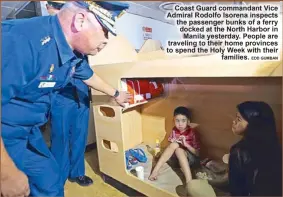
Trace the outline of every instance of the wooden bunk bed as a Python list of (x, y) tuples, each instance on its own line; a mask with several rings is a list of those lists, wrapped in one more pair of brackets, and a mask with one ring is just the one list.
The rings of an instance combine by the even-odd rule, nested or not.
[[(98, 58), (106, 60), (97, 64), (93, 64), (92, 69), (108, 83), (119, 90), (123, 88), (122, 79), (138, 79), (159, 80), (163, 81), (165, 92), (157, 98), (130, 105), (125, 108), (120, 107), (109, 97), (97, 91), (92, 91), (93, 109), (95, 123), (100, 170), (105, 174), (148, 196), (157, 196), (170, 197), (183, 195), (181, 191), (177, 188), (184, 183), (181, 175), (166, 164), (162, 169), (158, 181), (152, 182), (147, 179), (155, 159), (147, 148), (155, 146), (155, 140), (160, 139), (163, 148), (168, 144), (167, 138), (173, 126), (173, 110), (178, 106), (183, 105), (192, 109), (193, 115), (192, 121), (198, 125), (197, 130), (201, 137), (201, 158), (208, 157), (220, 162), (223, 155), (229, 152), (230, 146), (240, 139), (232, 134), (231, 125), (236, 112), (236, 105), (246, 100), (261, 100), (270, 104), (275, 113), (278, 135), (282, 137), (282, 61), (269, 62), (257, 61), (227, 61), (221, 60), (221, 55), (216, 54), (207, 56), (171, 58), (163, 57), (153, 52), (147, 60), (143, 53), (142, 58), (129, 47), (120, 53), (129, 54), (111, 58), (112, 63), (107, 63), (110, 54), (117, 51), (109, 45), (103, 56)], [(139, 164), (145, 167), (145, 181), (139, 180), (131, 171), (126, 169), (125, 151), (136, 147), (144, 149), (149, 160), (144, 164)], [(220, 196), (224, 193), (215, 192)]]

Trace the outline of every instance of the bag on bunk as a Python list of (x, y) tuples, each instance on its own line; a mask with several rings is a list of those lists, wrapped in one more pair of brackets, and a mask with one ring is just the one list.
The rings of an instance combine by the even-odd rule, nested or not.
[(145, 101), (150, 99), (155, 98), (162, 94), (164, 92), (164, 88), (162, 83), (157, 82), (149, 80), (143, 79), (125, 79), (127, 80), (123, 80), (126, 86), (127, 90), (133, 97), (130, 101), (130, 102), (128, 103), (133, 104)]

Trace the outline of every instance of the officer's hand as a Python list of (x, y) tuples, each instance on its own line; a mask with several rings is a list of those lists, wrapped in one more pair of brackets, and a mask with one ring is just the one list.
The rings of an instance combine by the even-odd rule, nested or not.
[(29, 196), (30, 192), (28, 180), (27, 176), (21, 171), (14, 167), (13, 168), (9, 173), (9, 175), (1, 180), (1, 196), (6, 197), (25, 197)]
[(129, 93), (124, 91), (120, 91), (119, 94), (119, 96), (115, 98), (116, 102), (123, 107), (125, 106), (124, 104), (129, 102), (132, 97), (133, 96)]

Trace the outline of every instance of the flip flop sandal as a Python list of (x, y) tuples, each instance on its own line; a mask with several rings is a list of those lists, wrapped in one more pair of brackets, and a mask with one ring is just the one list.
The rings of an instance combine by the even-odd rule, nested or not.
[(136, 149), (131, 149), (129, 150), (130, 154), (140, 162), (142, 163), (146, 163), (147, 162), (147, 158), (144, 151), (142, 149), (138, 148)]
[(126, 166), (127, 170), (129, 170), (133, 167), (132, 166), (130, 162), (130, 156), (131, 156), (129, 151), (127, 151), (125, 152), (126, 162)]

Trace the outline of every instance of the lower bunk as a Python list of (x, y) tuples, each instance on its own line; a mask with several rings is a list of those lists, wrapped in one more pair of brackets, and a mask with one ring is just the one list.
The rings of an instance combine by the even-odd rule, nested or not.
[[(145, 182), (152, 185), (158, 189), (166, 191), (174, 195), (181, 196), (186, 196), (187, 194), (185, 186), (185, 178), (180, 167), (178, 163), (174, 157), (170, 158), (161, 168), (158, 175), (157, 180), (153, 181), (149, 180), (148, 178), (161, 155), (162, 151), (157, 154), (154, 149), (154, 144), (149, 144), (143, 143), (129, 150), (135, 151), (138, 155), (138, 158), (134, 159), (136, 160), (133, 165), (131, 164), (127, 171), (128, 175), (133, 176), (140, 178)], [(210, 160), (206, 162), (195, 166), (191, 168), (193, 179), (207, 180), (209, 184), (213, 186), (213, 188), (217, 196), (229, 196), (228, 187), (227, 165), (220, 161)], [(139, 168), (143, 170), (142, 177), (139, 177), (138, 172)]]

